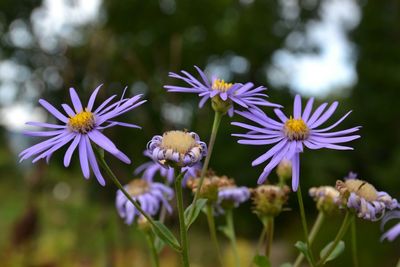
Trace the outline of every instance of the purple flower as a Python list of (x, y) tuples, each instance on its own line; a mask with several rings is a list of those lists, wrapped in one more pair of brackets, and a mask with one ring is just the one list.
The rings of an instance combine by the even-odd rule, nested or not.
[(227, 103), (228, 115), (232, 117), (234, 112), (234, 107), (230, 104), (233, 102), (243, 108), (257, 108), (257, 106), (264, 106), (281, 107), (280, 105), (274, 104), (264, 99), (269, 96), (263, 93), (267, 89), (261, 86), (254, 88), (254, 84), (249, 82), (245, 84), (237, 83), (227, 83), (223, 80), (213, 77), (211, 80), (207, 78), (204, 72), (196, 66), (194, 66), (198, 72), (202, 80), (197, 79), (186, 71), (182, 71), (182, 76), (176, 73), (170, 72), (169, 77), (178, 79), (188, 84), (187, 87), (169, 85), (163, 86), (170, 92), (194, 93), (198, 94), (201, 99), (199, 103), (200, 108), (204, 106), (205, 102), (209, 99), (219, 102), (221, 101)]
[[(392, 241), (397, 238), (400, 234), (400, 222), (399, 222), (382, 235), (381, 240), (382, 241), (385, 239)], [(400, 219), (400, 212), (398, 209), (397, 211), (393, 211), (387, 214), (382, 221), (381, 228), (383, 229), (384, 226), (388, 221), (393, 219), (396, 218)]]
[[(155, 216), (159, 211), (163, 204), (167, 211), (171, 214), (172, 209), (168, 201), (172, 199), (174, 195), (173, 190), (167, 186), (160, 183), (148, 181), (141, 179), (136, 179), (123, 187), (131, 196), (135, 200), (139, 202), (141, 207), (147, 214), (151, 216)], [(126, 223), (130, 225), (136, 218), (140, 218), (141, 214), (123, 193), (121, 190), (118, 190), (116, 196), (116, 207), (120, 217), (124, 219)]]
[(231, 186), (223, 187), (218, 188), (218, 199), (215, 208), (217, 214), (224, 214), (224, 210), (227, 208), (236, 208), (242, 203), (248, 200), (250, 196), (250, 192), (248, 188), (243, 186), (242, 187), (238, 187), (235, 185)]
[(259, 126), (250, 125), (245, 123), (235, 122), (231, 124), (250, 130), (247, 134), (232, 134), (245, 139), (238, 140), (238, 143), (252, 145), (275, 145), (252, 162), (252, 166), (258, 165), (270, 159), (259, 178), (258, 183), (262, 185), (272, 170), (285, 158), (291, 160), (292, 164), (292, 185), (293, 191), (297, 191), (300, 171), (299, 169), (300, 163), (299, 155), (303, 150), (304, 146), (310, 149), (314, 149), (327, 148), (341, 150), (352, 150), (351, 147), (340, 145), (339, 144), (351, 141), (360, 137), (359, 135), (355, 135), (345, 136), (351, 133), (358, 131), (360, 127), (355, 127), (340, 131), (332, 132), (328, 132), (342, 122), (350, 113), (349, 112), (331, 126), (321, 129), (316, 128), (325, 123), (332, 115), (338, 106), (338, 102), (334, 102), (324, 113), (327, 103), (320, 105), (312, 114), (313, 98), (309, 100), (303, 112), (301, 105), (301, 97), (297, 94), (294, 101), (294, 116), (286, 117), (280, 109), (274, 109), (275, 113), (280, 121), (273, 120), (260, 110), (253, 110), (242, 112), (237, 111), (237, 113), (250, 120), (258, 124)]
[[(166, 167), (161, 165), (157, 162), (152, 160), (139, 166), (135, 169), (134, 174), (137, 175), (142, 172), (142, 178), (148, 181), (153, 181), (156, 174), (159, 172), (160, 176), (166, 179), (170, 185), (174, 180), (174, 169), (170, 167)], [(186, 172), (184, 176), (182, 181), (182, 185), (185, 186), (187, 181), (190, 177), (196, 177), (201, 169), (203, 165), (199, 162), (192, 166), (181, 167), (181, 172)], [(144, 151), (144, 155), (152, 159), (151, 155), (148, 151)]]
[(199, 162), (207, 153), (207, 147), (205, 143), (200, 140), (198, 135), (194, 132), (176, 131), (167, 131), (162, 136), (158, 135), (153, 137), (147, 146), (148, 151), (154, 161), (155, 161), (166, 167), (180, 167), (193, 166)]
[(343, 181), (338, 180), (336, 183), (336, 189), (340, 192), (342, 197), (347, 201), (347, 207), (352, 210), (355, 211), (358, 217), (366, 220), (375, 221), (380, 220), (385, 214), (385, 210), (393, 210), (397, 208), (399, 204), (396, 199), (392, 198), (390, 195), (385, 192), (381, 191), (377, 191), (374, 186), (367, 182), (362, 180), (350, 178)]
[(57, 150), (71, 142), (64, 156), (64, 166), (68, 168), (74, 151), (78, 148), (80, 163), (83, 175), (87, 180), (90, 176), (90, 168), (93, 171), (99, 183), (104, 186), (105, 181), (101, 173), (91, 144), (92, 142), (110, 153), (125, 163), (130, 164), (130, 159), (114, 145), (112, 141), (104, 135), (101, 131), (107, 128), (117, 125), (126, 127), (139, 128), (139, 126), (132, 124), (114, 121), (113, 119), (118, 116), (129, 111), (146, 102), (146, 100), (139, 101), (142, 96), (138, 95), (131, 98), (122, 98), (111, 105), (110, 103), (117, 95), (111, 96), (95, 109), (93, 108), (96, 97), (101, 85), (93, 91), (86, 107), (83, 106), (75, 90), (70, 87), (70, 92), (73, 108), (67, 104), (61, 104), (67, 116), (63, 114), (45, 100), (40, 99), (39, 103), (56, 118), (63, 123), (62, 125), (36, 122), (28, 122), (25, 124), (52, 129), (48, 131), (25, 131), (24, 133), (31, 136), (49, 137), (48, 139), (26, 149), (19, 154), (21, 161), (34, 156), (33, 163), (43, 158), (49, 161), (52, 154)]

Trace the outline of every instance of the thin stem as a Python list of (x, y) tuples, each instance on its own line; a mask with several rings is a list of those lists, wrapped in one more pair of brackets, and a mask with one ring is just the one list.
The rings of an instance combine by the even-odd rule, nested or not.
[[(213, 124), (210, 138), (208, 146), (208, 151), (201, 171), (199, 184), (192, 202), (192, 207), (195, 207), (196, 203), (197, 200), (199, 196), (199, 192), (201, 192), (201, 188), (203, 183), (206, 172), (207, 172), (213, 149), (218, 131), (221, 120), (222, 120), (223, 114), (219, 112), (215, 112), (214, 120)], [(192, 208), (190, 214), (190, 220), (188, 221), (191, 221), (194, 215), (195, 208)]]
[(345, 217), (339, 230), (332, 244), (327, 252), (320, 260), (317, 264), (317, 266), (321, 266), (325, 264), (326, 261), (334, 250), (340, 241), (343, 237), (347, 230), (349, 225), (351, 222), (353, 218), (350, 214), (351, 213), (347, 211)]
[[(314, 224), (311, 230), (310, 234), (308, 238), (310, 246), (312, 245), (315, 239), (315, 238), (319, 231), (323, 223), (325, 218), (324, 213), (320, 211)], [(293, 266), (296, 267), (300, 266), (300, 265), (304, 258), (304, 255), (301, 253), (299, 253), (297, 257)]]
[(249, 265), (251, 267), (254, 265), (253, 259), (255, 256), (260, 254), (260, 251), (262, 246), (265, 239), (265, 237), (267, 233), (267, 228), (264, 224), (263, 226), (263, 229), (261, 233), (257, 243), (256, 252), (254, 256), (253, 256)]
[(298, 186), (297, 195), (301, 218), (303, 230), (307, 247), (310, 257), (310, 264), (312, 267), (316, 264), (314, 264), (314, 260), (312, 252), (310, 249), (310, 243), (308, 238), (309, 234), (308, 233), (308, 229), (305, 212), (302, 196), (301, 189), (300, 185)]
[(154, 245), (154, 237), (151, 232), (147, 232), (149, 231), (145, 232), (146, 239), (150, 252), (151, 258), (151, 262), (153, 267), (159, 267), (159, 263), (158, 254), (156, 249)]
[(218, 258), (220, 264), (222, 267), (222, 258), (221, 254), (218, 240), (216, 231), (214, 218), (213, 213), (213, 209), (212, 205), (207, 203), (206, 207), (207, 215), (207, 220), (209, 228), (210, 236), (215, 248)]
[(351, 224), (351, 234), (352, 252), (353, 266), (356, 267), (360, 266), (359, 265), (358, 261), (357, 244), (356, 225), (356, 222), (353, 214), (353, 218)]
[(180, 241), (181, 247), (181, 255), (182, 263), (184, 267), (189, 267), (188, 246), (187, 234), (184, 217), (183, 199), (182, 190), (182, 180), (183, 176), (181, 172), (180, 175), (177, 176), (175, 180), (175, 190), (177, 205), (179, 221), (180, 235), (181, 243)]
[(226, 221), (229, 233), (230, 233), (229, 239), (230, 239), (231, 244), (235, 260), (235, 265), (236, 267), (240, 267), (240, 260), (237, 247), (235, 231), (233, 216), (233, 209), (227, 209), (225, 213), (226, 217)]
[(267, 226), (266, 224), (267, 230), (267, 239), (265, 252), (265, 256), (269, 258), (270, 254), (270, 252), (272, 245), (273, 241), (274, 223), (274, 219), (275, 218), (271, 217), (267, 219)]
[[(104, 159), (101, 152), (96, 147), (95, 151), (97, 159), (98, 159), (101, 166), (107, 173), (113, 182), (118, 188), (127, 198), (135, 207), (147, 220), (151, 225), (154, 228), (158, 229), (159, 234), (160, 233), (164, 232), (154, 223), (154, 221), (141, 207), (138, 201), (134, 200), (131, 196), (124, 188), (119, 181), (108, 165)], [(172, 248), (177, 251), (181, 251), (179, 247), (175, 247), (173, 246)]]

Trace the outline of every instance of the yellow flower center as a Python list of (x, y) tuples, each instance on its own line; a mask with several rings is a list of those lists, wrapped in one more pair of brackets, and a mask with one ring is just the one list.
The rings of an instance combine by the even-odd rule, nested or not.
[(233, 83), (226, 83), (224, 80), (220, 79), (216, 79), (213, 81), (212, 88), (212, 89), (217, 90), (223, 92), (225, 92), (229, 90), (233, 85)]
[(193, 136), (189, 133), (188, 132), (180, 131), (174, 130), (176, 131), (169, 131), (164, 133), (161, 146), (166, 149), (171, 149), (182, 154), (186, 154), (188, 152), (194, 147), (197, 145), (196, 141)]
[(128, 186), (127, 190), (130, 195), (134, 197), (146, 193), (149, 189), (149, 187), (148, 182), (142, 179), (133, 179), (128, 185)]
[(285, 123), (284, 128), (284, 132), (287, 138), (292, 141), (293, 140), (306, 140), (309, 135), (309, 129), (305, 122), (300, 118), (301, 119), (293, 119), (291, 116)]
[(69, 118), (68, 123), (69, 128), (74, 131), (82, 133), (86, 133), (90, 131), (94, 128), (95, 124), (95, 118), (93, 113), (84, 109), (86, 110), (79, 113), (78, 113), (74, 116)]
[(375, 201), (378, 197), (377, 191), (376, 190), (374, 186), (362, 180), (356, 179), (348, 179), (344, 182), (348, 191), (356, 193), (357, 195), (367, 200), (368, 201)]

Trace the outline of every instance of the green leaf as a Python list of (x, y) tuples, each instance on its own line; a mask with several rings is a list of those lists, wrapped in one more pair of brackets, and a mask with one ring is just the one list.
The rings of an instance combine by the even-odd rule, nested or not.
[(270, 261), (269, 260), (266, 256), (260, 255), (256, 255), (253, 259), (253, 263), (255, 264), (259, 267), (271, 267)]
[(207, 202), (207, 199), (198, 199), (196, 202), (193, 213), (192, 218), (190, 218), (190, 217), (192, 213), (192, 204), (187, 207), (184, 213), (186, 230), (190, 229), (189, 228), (192, 224), (197, 218), (200, 212), (203, 208)]
[(180, 245), (178, 241), (171, 231), (162, 223), (159, 221), (154, 221), (154, 224), (158, 227), (152, 227), (153, 230), (156, 236), (158, 236), (164, 243), (168, 245), (172, 248), (177, 251), (180, 251)]
[[(337, 245), (325, 261), (324, 263), (335, 259), (336, 258), (343, 252), (345, 248), (345, 244), (343, 241), (339, 241), (339, 242)], [(333, 245), (333, 241), (329, 243), (321, 250), (320, 255), (321, 259), (322, 258), (326, 255)]]
[(306, 258), (310, 263), (310, 257), (308, 248), (307, 244), (301, 241), (297, 241), (295, 244), (295, 246)]
[(223, 226), (218, 227), (218, 230), (222, 232), (227, 238), (232, 239), (233, 235), (231, 231), (227, 225)]
[(290, 263), (285, 263), (281, 265), (279, 266), (281, 267), (292, 267), (294, 266)]
[(154, 246), (158, 254), (159, 253), (160, 253), (164, 247), (165, 245), (165, 243), (157, 236), (155, 236), (154, 241)]

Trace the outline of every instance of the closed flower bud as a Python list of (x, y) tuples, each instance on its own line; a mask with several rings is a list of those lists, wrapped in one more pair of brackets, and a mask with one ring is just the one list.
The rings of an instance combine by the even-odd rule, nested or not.
[(278, 165), (276, 172), (278, 177), (279, 177), (280, 182), (284, 183), (283, 182), (291, 178), (292, 174), (292, 165), (291, 161), (287, 159), (283, 159)]
[(339, 211), (339, 209), (342, 205), (342, 199), (338, 190), (331, 186), (322, 186), (320, 187), (314, 187), (310, 188), (309, 193), (309, 195), (313, 198), (316, 203), (317, 209), (322, 212), (328, 214), (332, 214)]

